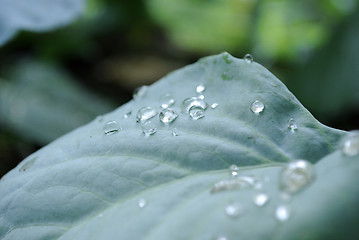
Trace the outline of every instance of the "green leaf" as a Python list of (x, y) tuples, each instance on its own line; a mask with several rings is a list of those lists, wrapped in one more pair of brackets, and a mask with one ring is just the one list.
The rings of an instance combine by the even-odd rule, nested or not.
[(32, 1), (30, 5), (27, 0), (0, 0), (0, 46), (4, 44), (13, 37), (16, 32), (20, 30), (28, 30), (37, 32), (50, 30), (67, 24), (79, 16), (84, 7), (84, 0), (62, 0), (58, 1), (38, 0)]
[[(359, 156), (346, 157), (337, 150), (340, 139), (347, 133), (321, 125), (297, 100), (279, 80), (259, 64), (247, 62), (225, 53), (205, 58), (194, 64), (174, 72), (154, 84), (136, 98), (114, 111), (103, 116), (55, 141), (27, 158), (20, 165), (3, 177), (0, 183), (0, 239), (74, 239), (78, 240), (85, 239), (218, 239), (221, 235), (229, 239), (337, 239), (343, 236), (347, 238), (359, 236), (355, 224), (359, 215), (353, 210), (359, 201), (357, 185), (359, 165)], [(277, 206), (283, 204), (278, 183), (279, 173), (286, 163), (295, 159), (306, 159), (314, 164), (316, 179), (307, 187), (293, 196), (288, 204), (293, 211), (287, 222), (280, 222), (273, 216)], [(171, 125), (165, 125), (155, 116), (151, 121), (157, 129), (156, 133), (146, 137), (142, 132), (140, 123), (136, 122), (136, 110), (146, 106), (159, 108), (161, 96), (169, 92), (176, 100), (172, 108), (180, 115)], [(229, 191), (212, 191), (213, 186), (220, 181), (238, 179), (229, 175), (228, 167), (234, 164), (239, 165), (239, 175), (256, 179), (262, 185), (261, 190), (271, 198), (264, 207), (256, 207), (251, 200), (260, 187), (237, 189)], [(205, 84), (204, 99), (209, 104), (218, 103), (218, 107), (205, 109), (203, 118), (194, 121), (187, 113), (180, 112), (181, 101), (186, 98), (196, 96), (196, 87), (200, 84)], [(233, 219), (225, 214), (225, 207), (234, 203), (243, 206), (243, 215)], [(116, 120), (122, 129), (109, 135), (104, 134), (103, 126), (109, 120)], [(256, 115), (251, 110), (251, 105), (256, 99), (264, 103), (264, 110)], [(298, 129), (287, 128), (289, 118), (294, 118)], [(129, 118), (123, 116), (131, 111)], [(178, 136), (171, 134), (176, 129)]]

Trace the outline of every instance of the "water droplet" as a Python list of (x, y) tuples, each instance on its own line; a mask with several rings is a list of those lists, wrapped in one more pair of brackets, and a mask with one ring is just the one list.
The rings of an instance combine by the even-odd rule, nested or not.
[(19, 168), (19, 172), (24, 172), (26, 171), (34, 165), (36, 160), (39, 157), (35, 157), (27, 161)]
[(288, 121), (288, 129), (289, 129), (293, 132), (295, 132), (297, 130), (297, 126), (295, 120), (292, 118), (291, 117)]
[(199, 95), (198, 97), (199, 99), (204, 100), (205, 96), (204, 98), (204, 95)]
[(202, 107), (198, 106), (194, 106), (190, 108), (189, 114), (192, 119), (197, 120), (204, 117), (204, 109)]
[(253, 201), (256, 206), (261, 207), (265, 205), (269, 202), (269, 196), (267, 194), (263, 193), (257, 193), (254, 197)]
[(143, 86), (142, 86), (136, 89), (135, 90), (133, 94), (133, 98), (135, 99), (139, 99), (143, 97), (146, 94), (149, 87), (145, 85)]
[(237, 176), (239, 172), (239, 167), (238, 166), (233, 164), (233, 166), (232, 164), (229, 168), (231, 176)]
[(100, 116), (97, 116), (95, 120), (100, 123), (103, 121), (103, 116), (99, 115)]
[(221, 76), (222, 79), (225, 80), (232, 80), (234, 76), (233, 75), (233, 74), (228, 71), (224, 71)]
[(119, 131), (120, 130), (121, 130), (120, 126), (118, 122), (114, 120), (106, 122), (103, 128), (104, 132), (106, 135), (110, 135), (115, 133)]
[(214, 184), (214, 185), (211, 190), (211, 193), (216, 193), (224, 191), (228, 191), (246, 189), (252, 189), (254, 188), (257, 181), (255, 178), (248, 176), (237, 176), (236, 178), (232, 178), (228, 180), (222, 180)]
[(144, 107), (140, 109), (139, 109), (137, 113), (137, 122), (144, 122), (152, 118), (158, 114), (156, 113), (158, 113), (156, 108), (148, 107)]
[(126, 119), (130, 117), (132, 113), (132, 111), (130, 111), (126, 113), (123, 117)]
[(141, 125), (142, 131), (145, 135), (146, 136), (150, 136), (156, 133), (157, 131), (157, 130), (154, 124), (150, 121), (147, 121), (145, 122)]
[(290, 218), (291, 214), (290, 208), (288, 206), (284, 205), (281, 205), (276, 208), (275, 215), (278, 221), (282, 222), (286, 221)]
[(341, 149), (343, 154), (350, 157), (355, 156), (359, 154), (359, 131), (350, 131), (344, 139), (342, 143)]
[(264, 104), (261, 102), (257, 100), (253, 102), (251, 106), (251, 111), (256, 114), (258, 114), (264, 110)]
[(307, 186), (313, 181), (314, 177), (314, 170), (313, 166), (310, 162), (303, 160), (296, 160), (298, 161), (290, 162), (282, 171), (280, 177), (280, 186), (283, 191), (293, 194), (301, 190)]
[(172, 132), (173, 137), (174, 136), (178, 136), (179, 134), (178, 135), (178, 131), (175, 127)]
[(227, 206), (226, 205), (225, 211), (226, 215), (230, 217), (235, 218), (239, 216), (243, 211), (243, 207), (239, 204), (238, 203), (236, 204), (231, 204)]
[(147, 205), (147, 201), (146, 200), (141, 198), (141, 199), (138, 200), (138, 206), (139, 208), (143, 208)]
[(178, 114), (173, 110), (169, 108), (165, 108), (167, 109), (162, 110), (159, 115), (160, 121), (167, 124), (170, 123), (172, 123), (178, 116)]
[(205, 86), (202, 84), (198, 85), (196, 88), (196, 92), (200, 94), (201, 93), (205, 91)]
[(217, 103), (213, 103), (211, 106), (212, 109), (214, 109), (218, 107), (220, 105)]
[(290, 202), (292, 197), (288, 192), (282, 192), (284, 191), (280, 192), (280, 197), (281, 201), (286, 202)]
[(253, 62), (253, 56), (250, 54), (246, 54), (244, 57), (244, 61), (249, 64)]
[(190, 109), (194, 106), (200, 107), (204, 110), (207, 109), (208, 105), (204, 100), (197, 97), (192, 97), (184, 100), (183, 101), (181, 105), (181, 108), (182, 112), (187, 113), (189, 113)]
[(232, 60), (233, 57), (227, 52), (224, 52), (222, 55), (223, 58), (228, 65), (230, 63), (233, 62), (233, 58)]
[(221, 236), (217, 238), (215, 239), (217, 240), (228, 240), (225, 236)]
[(175, 100), (171, 95), (167, 93), (168, 94), (163, 95), (160, 99), (160, 106), (163, 108), (168, 108), (172, 106), (175, 102)]

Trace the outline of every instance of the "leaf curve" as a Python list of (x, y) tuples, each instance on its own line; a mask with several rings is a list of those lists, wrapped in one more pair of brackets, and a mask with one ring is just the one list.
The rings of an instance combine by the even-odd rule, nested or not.
[[(201, 239), (217, 239), (222, 233), (229, 239), (263, 239), (263, 236), (286, 239), (308, 222), (308, 218), (319, 219), (311, 216), (298, 214), (297, 223), (287, 229), (273, 217), (273, 208), (279, 201), (278, 174), (284, 164), (294, 159), (305, 159), (312, 162), (318, 170), (318, 179), (311, 187), (296, 196), (304, 201), (312, 201), (309, 192), (314, 191), (318, 204), (313, 205), (323, 212), (327, 205), (319, 205), (325, 198), (321, 176), (329, 163), (333, 160), (341, 168), (331, 167), (332, 172), (354, 173), (358, 167), (353, 160), (346, 168), (343, 158), (336, 150), (339, 142), (346, 132), (329, 128), (317, 122), (279, 80), (257, 63), (234, 58), (227, 53), (204, 58), (194, 64), (174, 72), (152, 85), (138, 97), (119, 108), (62, 137), (30, 156), (0, 180), (0, 239), (16, 239), (24, 236), (28, 239)], [(255, 190), (227, 191), (211, 194), (211, 189), (216, 182), (228, 178), (228, 167), (233, 164), (239, 165), (241, 174), (255, 177), (262, 181), (266, 192), (272, 197), (266, 208), (255, 208), (251, 200)], [(177, 101), (172, 107), (180, 116), (170, 125), (163, 124), (157, 116), (151, 120), (157, 130), (155, 134), (145, 138), (141, 130), (141, 124), (136, 122), (136, 110), (147, 106), (159, 108), (161, 96), (169, 92)], [(181, 100), (198, 95), (195, 88), (200, 84), (205, 85), (204, 100), (209, 104), (218, 103), (218, 107), (206, 109), (204, 118), (194, 120), (180, 110)], [(228, 218), (224, 212), (225, 206), (239, 199), (246, 210), (245, 216), (236, 219)], [(103, 125), (112, 119), (119, 122), (121, 130), (111, 135), (104, 135)], [(258, 114), (251, 112), (251, 105), (256, 99), (264, 103), (264, 110)], [(296, 119), (297, 130), (291, 130), (287, 125), (290, 118)], [(301, 200), (293, 199), (293, 208), (300, 207)], [(312, 233), (319, 235), (323, 233), (324, 227)], [(353, 202), (359, 200), (351, 195), (349, 200)], [(171, 135), (175, 127), (179, 136)], [(343, 185), (349, 179), (341, 179)]]
[(19, 30), (44, 31), (52, 29), (66, 24), (78, 17), (84, 6), (84, 0), (62, 0), (58, 1), (40, 0), (33, 1), (30, 5), (27, 0), (0, 0), (0, 46), (6, 43)]

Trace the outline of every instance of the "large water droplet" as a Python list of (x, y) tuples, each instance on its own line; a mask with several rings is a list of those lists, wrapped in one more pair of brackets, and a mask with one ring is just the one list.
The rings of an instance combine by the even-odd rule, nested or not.
[(36, 160), (39, 157), (35, 157), (27, 161), (19, 168), (19, 172), (24, 172), (26, 171), (34, 165)]
[(257, 100), (253, 102), (251, 106), (251, 108), (250, 108), (253, 113), (258, 114), (264, 110), (264, 104), (261, 102)]
[(257, 182), (258, 181), (254, 178), (249, 176), (237, 176), (237, 177), (229, 179), (230, 180), (222, 180), (214, 184), (214, 185), (211, 190), (211, 193), (216, 193), (224, 191), (228, 191), (246, 189), (253, 189), (255, 186)]
[(293, 132), (295, 132), (297, 129), (297, 125), (294, 119), (292, 118), (291, 117), (288, 121), (288, 129), (289, 129)]
[(135, 90), (133, 94), (133, 98), (135, 99), (139, 99), (143, 97), (146, 94), (149, 87), (145, 85), (143, 86), (142, 86), (136, 89)]
[(253, 56), (250, 54), (246, 54), (244, 57), (244, 61), (249, 64), (253, 62)]
[(147, 201), (144, 199), (142, 198), (138, 200), (138, 204), (137, 202), (139, 208), (143, 208), (147, 205)]
[(164, 109), (160, 112), (159, 117), (161, 122), (168, 124), (173, 122), (178, 116), (178, 114), (173, 110), (169, 108), (165, 108), (167, 109)]
[(192, 119), (197, 120), (204, 117), (205, 116), (204, 113), (204, 109), (202, 107), (198, 106), (192, 106), (189, 111), (189, 114)]
[(175, 99), (168, 93), (164, 95), (160, 98), (160, 104), (162, 108), (168, 108), (172, 106), (175, 102)]
[(156, 108), (148, 107), (144, 107), (140, 109), (139, 109), (137, 113), (137, 122), (144, 122), (152, 118), (158, 114), (156, 113), (158, 113)]
[(277, 207), (275, 213), (276, 219), (281, 222), (287, 221), (290, 217), (291, 215), (291, 211), (289, 207), (290, 206), (285, 205), (281, 205)]
[(145, 122), (141, 125), (142, 131), (143, 132), (145, 136), (150, 136), (156, 133), (157, 131), (157, 130), (154, 124), (150, 121), (147, 121)]
[(235, 218), (239, 216), (243, 211), (243, 206), (237, 203), (235, 204), (231, 204), (227, 206), (226, 205), (225, 211), (226, 215), (230, 217)]
[(280, 186), (282, 190), (292, 194), (297, 192), (301, 190), (310, 184), (313, 180), (315, 176), (313, 165), (309, 162), (304, 160), (296, 160), (298, 161), (290, 162), (282, 171), (280, 177)]
[(239, 172), (239, 167), (238, 166), (233, 164), (233, 166), (232, 164), (229, 168), (231, 176), (236, 177), (234, 176), (238, 176)]
[(217, 103), (213, 103), (212, 105), (211, 103), (211, 108), (214, 109), (218, 107), (220, 105)]
[(114, 120), (106, 122), (103, 128), (104, 132), (106, 135), (110, 135), (115, 133), (119, 131), (120, 130), (121, 130), (120, 126), (118, 122)]
[(343, 154), (350, 157), (355, 156), (359, 154), (359, 131), (350, 131), (344, 139), (342, 143), (341, 149)]
[(201, 84), (196, 87), (196, 92), (200, 94), (201, 93), (205, 91), (205, 85)]
[(222, 55), (223, 58), (227, 64), (232, 63), (233, 62), (233, 58), (228, 52), (224, 52)]
[(267, 194), (263, 193), (258, 193), (254, 196), (253, 200), (254, 204), (259, 207), (261, 207), (267, 204), (269, 200), (269, 196)]
[(189, 113), (190, 109), (195, 106), (198, 107), (200, 107), (205, 110), (206, 108), (207, 110), (208, 105), (204, 100), (197, 97), (192, 97), (184, 100), (183, 101), (181, 105), (181, 108), (182, 112), (187, 113)]

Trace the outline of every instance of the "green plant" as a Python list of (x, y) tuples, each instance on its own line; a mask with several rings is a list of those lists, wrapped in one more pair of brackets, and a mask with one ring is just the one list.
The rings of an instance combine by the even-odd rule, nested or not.
[[(229, 239), (358, 239), (359, 233), (356, 229), (359, 215), (355, 209), (359, 201), (359, 191), (357, 187), (359, 164), (358, 145), (352, 146), (353, 156), (346, 155), (339, 148), (341, 139), (349, 134), (345, 132), (327, 127), (318, 122), (299, 102), (278, 79), (248, 56), (245, 60), (237, 59), (226, 53), (207, 57), (194, 64), (174, 72), (147, 88), (142, 88), (134, 99), (113, 112), (99, 117), (87, 125), (79, 128), (55, 141), (27, 158), (17, 167), (0, 180), (0, 239), (77, 239)], [(145, 106), (159, 109), (162, 103), (172, 104), (168, 93), (176, 101), (171, 107), (178, 115), (171, 124), (161, 122), (156, 110), (148, 109), (147, 114), (136, 116), (137, 111)], [(307, 159), (304, 172), (289, 173), (291, 179), (279, 179), (288, 163), (300, 159)], [(251, 199), (259, 193), (265, 193), (270, 199), (263, 207), (256, 206)], [(202, 94), (206, 98), (195, 99), (202, 107), (181, 106), (182, 100)], [(204, 101), (211, 105), (206, 109)], [(168, 117), (176, 117), (169, 111)], [(354, 145), (358, 139), (354, 133)], [(191, 108), (190, 115), (185, 111)]]

